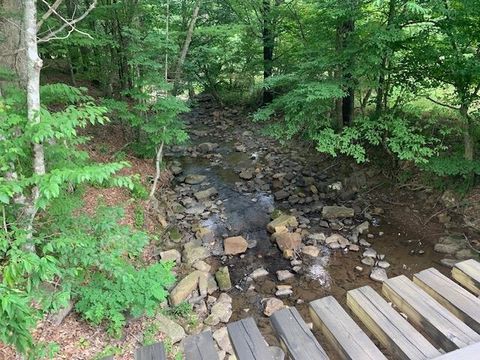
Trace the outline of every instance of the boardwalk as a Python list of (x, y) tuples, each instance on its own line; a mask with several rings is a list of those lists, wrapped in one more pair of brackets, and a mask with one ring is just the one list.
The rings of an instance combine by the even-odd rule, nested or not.
[[(467, 360), (480, 359), (480, 298), (480, 263), (474, 260), (468, 260), (457, 264), (452, 271), (452, 280), (433, 268), (427, 269), (416, 274), (410, 279), (403, 275), (388, 279), (382, 286), (382, 295), (367, 285), (347, 292), (348, 313), (331, 295), (309, 303), (311, 320), (321, 336), (317, 339), (306, 323), (295, 308), (284, 309), (272, 314), (270, 323), (284, 351), (268, 345), (251, 317), (229, 324), (227, 329), (238, 360), (277, 360), (281, 359), (304, 360), (325, 360), (331, 357), (356, 360), (406, 359)], [(186, 339), (185, 348), (186, 360), (218, 360), (211, 333), (206, 332)], [(136, 360), (166, 360), (163, 345), (157, 344), (152, 347), (138, 349)], [(330, 344), (329, 354), (321, 347), (320, 342)], [(381, 350), (376, 346), (373, 339), (383, 346)]]

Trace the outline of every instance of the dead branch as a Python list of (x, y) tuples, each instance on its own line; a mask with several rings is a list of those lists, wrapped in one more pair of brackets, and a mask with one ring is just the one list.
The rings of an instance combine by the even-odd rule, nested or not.
[[(38, 43), (44, 43), (54, 39), (64, 39), (68, 37), (71, 33), (75, 31), (92, 39), (91, 35), (85, 32), (78, 30), (75, 25), (79, 22), (83, 20), (91, 11), (93, 11), (97, 4), (98, 0), (94, 0), (90, 6), (82, 15), (75, 19), (68, 20), (63, 17), (51, 6), (45, 0), (41, 0), (52, 10), (52, 12), (56, 15), (65, 23), (61, 27), (56, 30), (52, 31), (43, 37), (38, 39)], [(58, 37), (57, 35), (63, 31), (68, 28), (70, 28), (66, 36)]]
[[(43, 24), (56, 10), (64, 0), (56, 0), (56, 2), (52, 5), (47, 4), (48, 8), (48, 10), (37, 23), (37, 29), (40, 29)], [(46, 3), (45, 1), (42, 2)]]

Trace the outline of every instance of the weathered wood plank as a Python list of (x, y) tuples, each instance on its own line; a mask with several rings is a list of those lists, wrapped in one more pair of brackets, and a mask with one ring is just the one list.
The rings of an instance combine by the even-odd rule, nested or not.
[(189, 336), (185, 339), (184, 346), (185, 360), (218, 360), (218, 354), (215, 348), (213, 339), (211, 331), (205, 331), (200, 334)]
[(387, 359), (364, 332), (351, 318), (335, 299), (331, 295), (320, 299), (316, 300), (310, 303), (310, 315), (316, 327), (320, 328), (322, 332), (333, 345), (343, 358), (354, 360), (365, 360), (370, 359), (374, 360)]
[(404, 359), (415, 360), (432, 359), (442, 354), (431, 344), (406, 320), (396, 311), (374, 290), (368, 286), (364, 286), (347, 292), (347, 304), (354, 313), (386, 348), (393, 354), (395, 359)]
[(480, 299), (447, 277), (440, 273), (437, 269), (429, 268), (414, 275), (413, 282), (421, 287), (434, 298), (451, 312), (463, 321), (470, 327), (478, 333), (480, 333)]
[(475, 343), (477, 344), (470, 345), (461, 349), (456, 350), (452, 352), (447, 353), (441, 356), (434, 359), (435, 360), (478, 360), (480, 357), (480, 343)]
[(287, 308), (275, 312), (270, 318), (271, 323), (284, 350), (289, 352), (291, 360), (323, 360), (329, 358), (310, 330), (295, 308)]
[(165, 350), (163, 343), (156, 343), (151, 345), (142, 347), (137, 349), (135, 355), (135, 360), (167, 360)]
[(388, 279), (383, 284), (382, 290), (384, 294), (404, 312), (413, 323), (422, 328), (446, 351), (452, 351), (480, 341), (480, 335), (476, 333), (470, 328), (442, 306), (417, 285), (403, 275)]
[(480, 264), (477, 260), (469, 259), (455, 264), (452, 270), (452, 277), (462, 285), (475, 294), (480, 296)]
[(267, 344), (255, 323), (255, 322), (252, 318), (248, 318), (227, 325), (227, 328), (232, 345), (236, 355), (239, 360), (273, 360), (273, 356)]

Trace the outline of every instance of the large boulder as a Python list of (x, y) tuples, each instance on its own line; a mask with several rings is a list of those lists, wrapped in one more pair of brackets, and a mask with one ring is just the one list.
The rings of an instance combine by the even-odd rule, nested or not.
[(170, 302), (172, 306), (175, 306), (186, 300), (194, 290), (198, 287), (199, 279), (201, 272), (197, 270), (191, 273), (181, 280), (170, 293)]
[(245, 239), (241, 236), (236, 236), (234, 237), (229, 237), (224, 240), (224, 253), (227, 255), (235, 255), (243, 253), (247, 250), (248, 246), (248, 243), (246, 239)]
[(298, 222), (295, 216), (283, 214), (279, 216), (270, 222), (267, 226), (267, 230), (271, 233), (277, 232), (277, 229), (287, 227), (296, 227), (298, 226)]
[(329, 220), (333, 219), (342, 218), (349, 218), (354, 217), (354, 209), (343, 206), (324, 206), (322, 210), (322, 217)]

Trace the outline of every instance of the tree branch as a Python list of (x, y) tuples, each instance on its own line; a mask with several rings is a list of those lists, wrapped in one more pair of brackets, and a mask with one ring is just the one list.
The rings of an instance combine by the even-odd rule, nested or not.
[[(82, 15), (75, 19), (67, 20), (60, 15), (56, 10), (53, 10), (53, 14), (54, 13), (61, 18), (64, 23), (61, 27), (56, 30), (51, 32), (43, 37), (38, 39), (38, 43), (42, 43), (47, 42), (53, 39), (64, 39), (68, 37), (74, 31), (78, 32), (90, 38), (93, 38), (89, 34), (79, 30), (74, 25), (79, 22), (85, 18), (96, 6), (98, 0), (94, 0), (90, 6)], [(71, 27), (67, 35), (60, 38), (56, 36), (68, 27)], [(51, 10), (53, 8), (44, 0), (42, 0)]]
[(436, 104), (442, 106), (455, 110), (459, 111), (461, 109), (453, 106), (445, 103), (443, 103), (430, 97), (427, 97), (427, 99)]
[(48, 10), (37, 23), (37, 30), (39, 30), (43, 24), (56, 10), (64, 0), (56, 0), (56, 2), (52, 5), (51, 6), (44, 1), (43, 2), (47, 4), (48, 8)]

